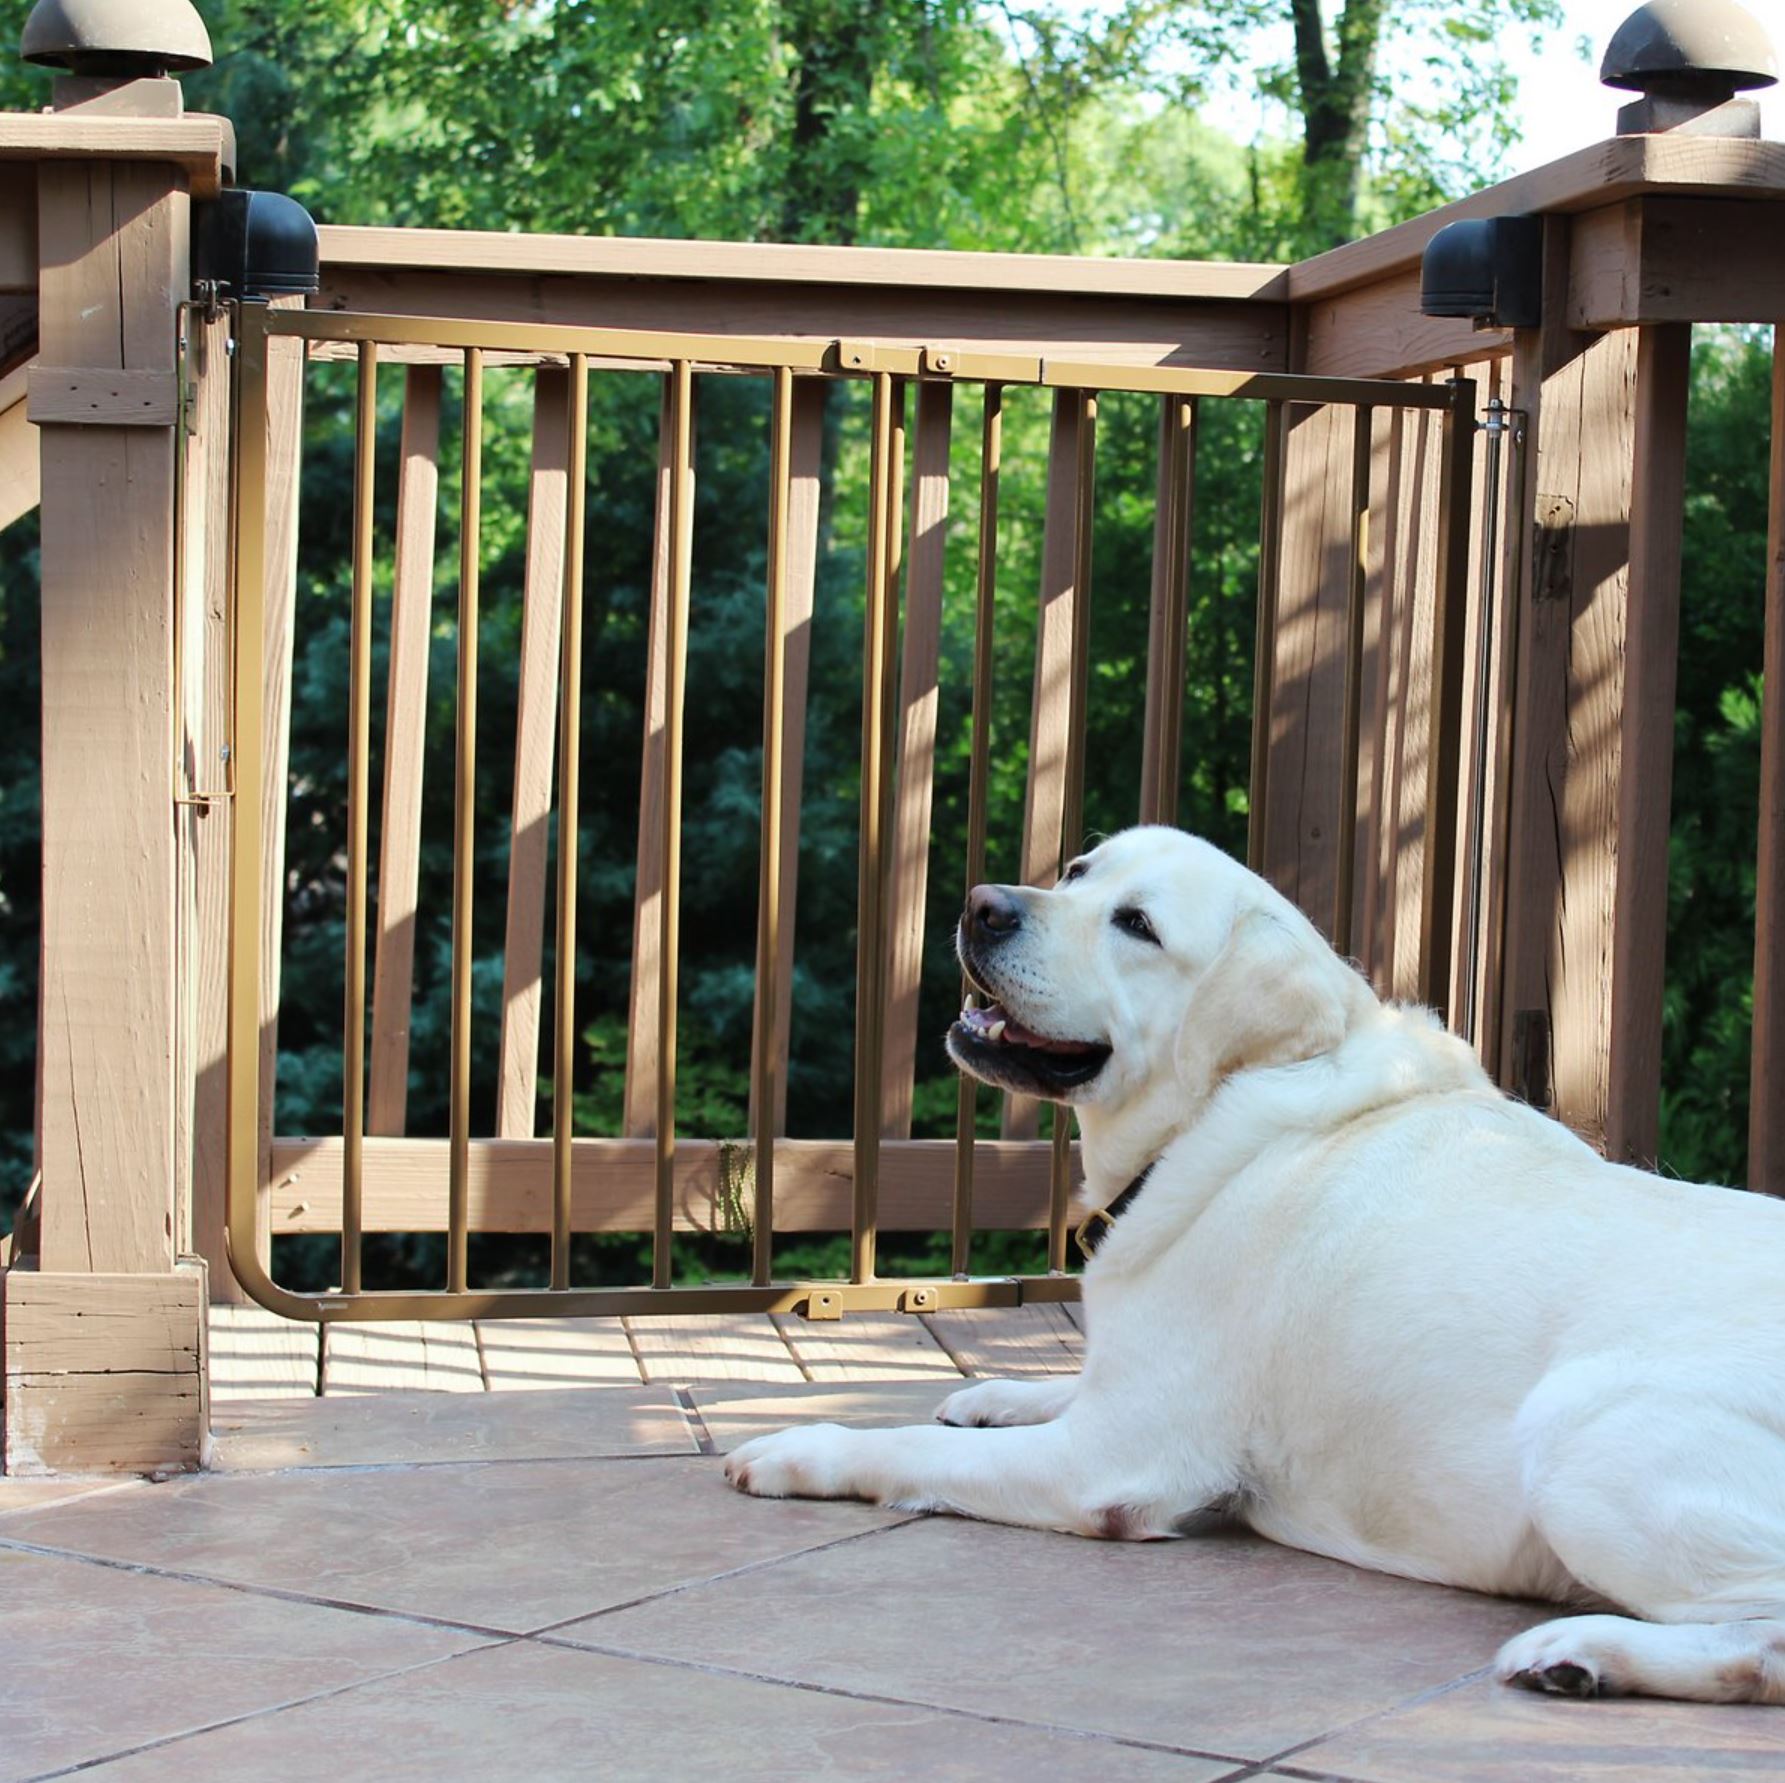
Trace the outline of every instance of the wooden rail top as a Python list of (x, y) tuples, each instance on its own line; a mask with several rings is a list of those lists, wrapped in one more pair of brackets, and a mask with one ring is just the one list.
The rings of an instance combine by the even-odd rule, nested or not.
[(206, 114), (189, 114), (176, 119), (89, 115), (78, 113), (0, 113), (0, 161), (35, 162), (78, 159), (166, 162), (185, 168), (193, 198), (214, 198), (222, 188), (226, 170), (233, 170), (235, 150), (234, 128), (223, 118)]
[(1785, 143), (1675, 134), (1621, 136), (1603, 141), (1372, 236), (1339, 247), (1287, 269), (1287, 298), (1301, 303), (1374, 282), (1417, 265), (1426, 244), (1437, 231), (1453, 221), (1489, 215), (1572, 212), (1594, 209), (1644, 194), (1761, 199), (1785, 198)]
[(1279, 265), (783, 244), (323, 225), (319, 231), (322, 263), (328, 268), (379, 268), (449, 272), (742, 281), (859, 286), (926, 287), (933, 290), (1019, 291), (1082, 296), (1283, 302), (1288, 269)]

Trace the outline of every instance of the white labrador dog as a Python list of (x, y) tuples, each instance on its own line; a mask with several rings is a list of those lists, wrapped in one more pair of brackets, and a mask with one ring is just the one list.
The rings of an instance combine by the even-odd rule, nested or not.
[(1609, 1611), (1551, 1621), (1508, 1643), (1498, 1659), (1503, 1679), (1562, 1694), (1639, 1693), (1718, 1701), (1785, 1702), (1785, 1206), (1742, 1192), (1683, 1184), (1605, 1162), (1557, 1123), (1499, 1093), (1468, 1049), (1422, 1010), (1384, 1005), (1288, 901), (1206, 842), (1145, 827), (1117, 836), (1075, 862), (1055, 890), (979, 887), (960, 926), (960, 957), (992, 1007), (965, 1010), (948, 1038), (955, 1062), (988, 1082), (1071, 1102), (1080, 1120), (1088, 1207), (1106, 1207), (1145, 1172), (1084, 1274), (1089, 1340), (1081, 1377), (971, 1385), (946, 1400), (937, 1426), (874, 1431), (813, 1424), (748, 1442), (727, 1461), (731, 1483), (758, 1496), (846, 1497), (1116, 1539), (1172, 1537), (1223, 1511), (1275, 1541), (1407, 1577)]

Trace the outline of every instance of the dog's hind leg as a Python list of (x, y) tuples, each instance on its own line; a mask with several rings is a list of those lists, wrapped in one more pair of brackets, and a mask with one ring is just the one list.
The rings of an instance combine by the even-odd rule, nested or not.
[(1519, 1418), (1534, 1525), (1570, 1576), (1591, 1592), (1633, 1615), (1585, 1615), (1548, 1622), (1507, 1643), (1496, 1664), (1502, 1679), (1530, 1688), (1571, 1695), (1641, 1694), (1694, 1700), (1785, 1704), (1785, 1437), (1767, 1420), (1716, 1404), (1711, 1394), (1651, 1386), (1598, 1364), (1578, 1364), (1541, 1385)]
[(1080, 1376), (1060, 1375), (1031, 1380), (984, 1380), (956, 1391), (943, 1402), (936, 1414), (938, 1423), (974, 1427), (1032, 1425), (1050, 1422), (1064, 1413), (1078, 1391)]

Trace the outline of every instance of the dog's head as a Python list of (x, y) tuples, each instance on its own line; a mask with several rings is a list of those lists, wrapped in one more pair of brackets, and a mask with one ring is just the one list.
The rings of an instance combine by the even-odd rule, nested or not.
[(956, 936), (960, 960), (986, 1006), (972, 996), (947, 1036), (950, 1055), (962, 1069), (999, 1087), (1085, 1107), (1119, 1108), (1138, 1095), (1171, 1092), (1197, 1104), (1238, 1071), (1308, 1059), (1335, 1048), (1372, 993), (1287, 900), (1208, 843), (1174, 830), (1146, 826), (1124, 832), (1073, 861), (1053, 889), (981, 885), (971, 893)]

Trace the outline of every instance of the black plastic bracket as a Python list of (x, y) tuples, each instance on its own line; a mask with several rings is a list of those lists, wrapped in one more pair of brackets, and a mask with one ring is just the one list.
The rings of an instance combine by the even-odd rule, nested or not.
[(214, 200), (194, 204), (193, 274), (196, 287), (208, 282), (218, 297), (228, 300), (252, 300), (292, 294), (311, 295), (320, 289), (319, 248), (316, 224), (302, 205), (282, 193), (227, 189)]
[(1425, 247), (1421, 269), (1421, 313), (1427, 316), (1470, 318), (1479, 327), (1512, 328), (1538, 327), (1542, 319), (1542, 218), (1534, 214), (1453, 221), (1435, 233)]

